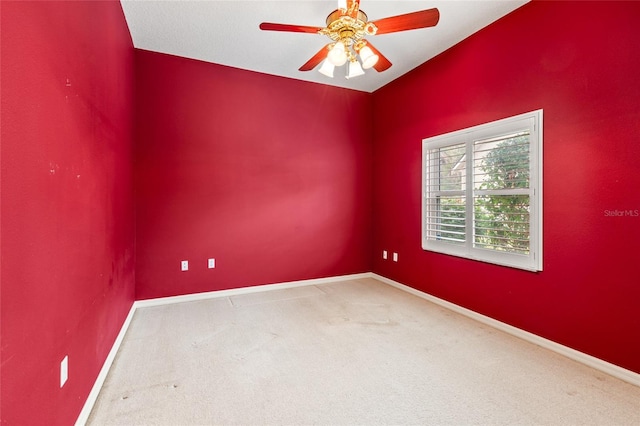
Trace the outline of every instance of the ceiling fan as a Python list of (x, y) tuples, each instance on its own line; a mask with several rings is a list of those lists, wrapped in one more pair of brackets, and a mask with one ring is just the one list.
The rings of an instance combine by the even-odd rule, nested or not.
[(360, 9), (360, 0), (338, 0), (338, 8), (329, 14), (326, 20), (326, 27), (319, 27), (283, 24), (265, 22), (260, 24), (260, 30), (307, 33), (315, 33), (327, 36), (332, 40), (303, 65), (298, 70), (303, 71), (310, 71), (323, 61), (319, 72), (329, 77), (333, 77), (334, 68), (348, 63), (347, 79), (365, 74), (363, 69), (373, 68), (380, 73), (391, 67), (391, 62), (374, 47), (365, 37), (436, 26), (439, 20), (439, 10), (435, 8), (384, 18), (374, 21), (369, 21), (365, 12)]

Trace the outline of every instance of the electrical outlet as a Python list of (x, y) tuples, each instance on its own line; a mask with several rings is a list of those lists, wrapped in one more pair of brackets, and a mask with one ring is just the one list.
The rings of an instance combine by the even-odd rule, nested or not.
[(398, 253), (394, 252), (393, 255), (393, 260), (394, 262), (398, 262)]
[(215, 260), (214, 258), (210, 258), (209, 260), (208, 258), (208, 268), (211, 269), (215, 268)]
[(68, 378), (68, 356), (65, 356), (60, 365), (60, 388), (62, 388), (66, 382)]
[(382, 255), (383, 259), (387, 260), (386, 259), (388, 258), (388, 254), (387, 250), (383, 250)]
[(181, 262), (181, 271), (188, 271), (188, 260), (184, 260), (182, 261)]

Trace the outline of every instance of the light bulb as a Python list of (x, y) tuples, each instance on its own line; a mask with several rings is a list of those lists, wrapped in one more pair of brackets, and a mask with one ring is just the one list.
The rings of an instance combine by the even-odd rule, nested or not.
[(347, 56), (344, 44), (340, 41), (335, 43), (334, 47), (330, 50), (327, 57), (330, 62), (335, 66), (340, 66), (344, 65), (347, 60)]
[(334, 69), (334, 65), (327, 59), (325, 59), (320, 69), (319, 70), (320, 73), (331, 78), (333, 78)]
[(373, 53), (373, 51), (367, 46), (365, 46), (360, 49), (359, 54), (362, 61), (362, 66), (364, 69), (368, 69), (372, 67), (376, 64), (379, 59), (379, 56)]
[(357, 60), (353, 59), (355, 60), (349, 62), (348, 69), (348, 73), (346, 77), (348, 79), (359, 76), (365, 74), (360, 64)]

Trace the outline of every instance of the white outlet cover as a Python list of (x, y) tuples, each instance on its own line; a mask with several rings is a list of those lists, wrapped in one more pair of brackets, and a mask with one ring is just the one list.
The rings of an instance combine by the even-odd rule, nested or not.
[(182, 262), (181, 260), (181, 271), (187, 271), (188, 269), (188, 262), (187, 260), (183, 260)]
[(68, 356), (65, 356), (60, 365), (60, 387), (62, 388), (66, 382), (68, 378)]
[(393, 261), (396, 262), (398, 261), (398, 253), (393, 253)]
[(383, 259), (387, 259), (388, 258), (388, 254), (386, 250), (383, 250), (382, 257), (383, 255)]
[(214, 258), (210, 258), (209, 260), (208, 258), (208, 268), (210, 269), (215, 268), (215, 260)]

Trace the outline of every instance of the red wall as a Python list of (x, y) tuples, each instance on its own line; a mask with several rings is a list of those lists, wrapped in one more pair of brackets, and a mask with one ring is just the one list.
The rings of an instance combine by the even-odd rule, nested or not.
[[(141, 299), (363, 272), (370, 271), (371, 195), (370, 94), (282, 78), (145, 51), (136, 51), (137, 142), (136, 157), (136, 298)], [(180, 260), (189, 260), (189, 272), (180, 272)], [(207, 269), (207, 258), (216, 258), (216, 269)]]
[[(3, 2), (1, 6), (1, 70), (2, 74), (1, 161), (1, 389), (1, 423), (16, 425), (70, 425), (75, 421), (132, 304), (134, 296), (134, 263), (132, 137), (134, 56), (132, 44), (119, 2)], [(60, 363), (66, 354), (69, 360), (69, 379), (63, 388), (58, 387)]]
[[(640, 251), (637, 246), (640, 239), (640, 174), (638, 170), (640, 122), (640, 57), (638, 53), (640, 2), (532, 2), (519, 9), (374, 94), (374, 247), (373, 270), (377, 273), (626, 368), (640, 373)], [(544, 271), (534, 273), (423, 251), (421, 247), (421, 139), (529, 111), (544, 108)], [(382, 249), (399, 252), (399, 263), (381, 259)], [(613, 216), (615, 210), (631, 214)]]

